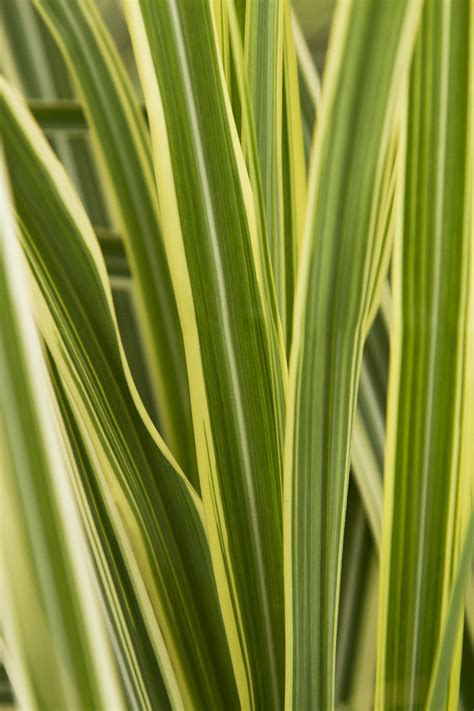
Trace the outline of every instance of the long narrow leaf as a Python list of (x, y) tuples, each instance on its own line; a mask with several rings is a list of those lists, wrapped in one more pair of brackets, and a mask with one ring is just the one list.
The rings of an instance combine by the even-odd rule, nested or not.
[(2, 154), (0, 181), (0, 200), (2, 220), (0, 227), (0, 293), (2, 317), (2, 338), (0, 344), (1, 405), (0, 416), (4, 433), (2, 451), (2, 583), (3, 619), (17, 684), (16, 691), (23, 708), (39, 708), (122, 706), (123, 698), (92, 573), (92, 567), (73, 494), (68, 451), (64, 434), (60, 427), (58, 414), (39, 339), (30, 310), (26, 266), (18, 244), (10, 205)]
[[(376, 641), (376, 619), (371, 608), (369, 613), (375, 621), (368, 625), (368, 613), (367, 606), (373, 604), (373, 595), (374, 579), (378, 565), (378, 554), (367, 520), (363, 504), (354, 482), (349, 483), (341, 576), (341, 593), (339, 610), (336, 665), (336, 708), (341, 704), (352, 705), (354, 696), (365, 697), (365, 705), (360, 708), (369, 707), (373, 694), (375, 675)], [(375, 595), (378, 590), (375, 583)], [(361, 673), (364, 668), (365, 674)]]
[(284, 238), (285, 258), (285, 302), (286, 306), (285, 327), (287, 353), (289, 353), (292, 339), (292, 330), (294, 294), (303, 235), (307, 201), (306, 168), (304, 151), (303, 124), (300, 107), (300, 98), (296, 52), (294, 38), (290, 3), (285, 1), (283, 12), (283, 57), (282, 154)]
[[(68, 71), (53, 39), (38, 14), (32, 2), (16, 2), (16, 0), (3, 0), (2, 5), (2, 28), (10, 45), (13, 49), (13, 61), (18, 74), (21, 87), (27, 97), (36, 100), (73, 100), (73, 91)], [(92, 220), (97, 223), (104, 225), (109, 223), (109, 212), (101, 182), (98, 177), (90, 144), (85, 136), (68, 137), (55, 134), (49, 138), (75, 184)]]
[(34, 274), (36, 316), (43, 335), (52, 354), (96, 469), (98, 483), (140, 603), (172, 705), (204, 708), (235, 703), (236, 692), (218, 604), (200, 502), (148, 418), (131, 379), (118, 336), (105, 269), (92, 228), (61, 167), (18, 95), (1, 79), (3, 136), (11, 171), (16, 206), (22, 230), (23, 245)]
[(139, 310), (150, 358), (151, 370), (157, 390), (160, 422), (165, 439), (195, 487), (199, 487), (197, 476), (186, 370), (180, 325), (161, 235), (158, 204), (153, 177), (149, 141), (145, 122), (133, 88), (107, 30), (92, 0), (34, 0), (57, 40), (75, 80), (114, 200), (137, 290)]
[(340, 565), (352, 430), (362, 352), (374, 298), (385, 278), (381, 264), (386, 264), (391, 234), (378, 226), (376, 217), (382, 200), (386, 163), (400, 106), (401, 89), (413, 43), (420, 7), (419, 1), (382, 2), (341, 2), (335, 19), (314, 146), (309, 191), (309, 204), (296, 299), (293, 343), (291, 357), (285, 464), (285, 543), (286, 627), (286, 705), (295, 709), (334, 708), (334, 669)]
[(303, 33), (296, 17), (293, 12), (292, 21), (295, 45), (298, 61), (298, 65), (300, 81), (301, 110), (303, 125), (304, 144), (306, 157), (309, 158), (316, 121), (316, 114), (319, 107), (321, 95), (321, 81), (308, 47)]
[[(384, 291), (379, 315), (375, 318), (364, 348), (357, 412), (355, 417), (351, 455), (352, 472), (355, 477), (377, 547), (380, 547), (382, 510), (382, 480), (385, 433), (384, 411), (385, 413), (388, 363), (388, 315), (390, 308), (390, 294), (388, 284)], [(320, 101), (320, 81), (308, 48), (298, 23), (294, 15), (293, 24), (298, 62), (301, 78), (301, 109), (303, 122), (305, 146), (312, 139), (315, 129), (316, 111)], [(386, 168), (386, 185), (385, 200), (379, 207), (377, 218), (381, 229), (391, 230), (395, 228), (394, 221), (393, 201), (397, 172), (398, 131), (395, 131), (392, 150), (387, 157)]]
[(89, 453), (57, 368), (50, 357), (50, 372), (61, 414), (71, 445), (74, 464), (76, 499), (80, 504), (82, 518), (93, 554), (104, 608), (107, 614), (108, 625), (114, 640), (114, 648), (120, 667), (120, 676), (126, 690), (127, 703), (134, 708), (167, 710), (171, 708), (168, 694), (146, 623), (146, 619), (133, 586), (133, 577), (129, 572), (100, 490), (96, 474), (96, 466)]
[(267, 239), (280, 314), (285, 335), (288, 313), (286, 279), (286, 252), (284, 222), (283, 191), (282, 121), (283, 111), (283, 57), (285, 5), (288, 0), (275, 0), (271, 2), (261, 2), (257, 0), (247, 0), (246, 5), (245, 32), (245, 58), (254, 118), (257, 149), (260, 167)]
[(268, 289), (255, 207), (227, 93), (223, 69), (220, 65), (209, 2), (142, 1), (125, 5), (150, 120), (164, 237), (185, 338), (200, 476), (206, 522), (242, 707), (281, 707), (284, 673), (282, 550), (282, 452), (285, 367), (283, 345)]
[[(472, 326), (466, 329), (472, 304), (473, 267), (472, 194), (472, 96), (471, 86), (473, 8), (469, 0), (450, 1), (426, 0), (410, 80), (404, 211), (394, 250), (392, 283), (394, 304), (393, 311), (387, 433), (381, 597), (376, 706), (425, 708), (439, 629), (443, 626), (460, 547), (464, 505), (470, 502), (473, 460), (462, 451), (462, 433), (473, 406), (466, 397), (467, 342), (472, 341)], [(458, 701), (460, 640), (458, 636), (450, 694), (445, 707), (454, 708)], [(472, 444), (472, 429), (465, 435)]]

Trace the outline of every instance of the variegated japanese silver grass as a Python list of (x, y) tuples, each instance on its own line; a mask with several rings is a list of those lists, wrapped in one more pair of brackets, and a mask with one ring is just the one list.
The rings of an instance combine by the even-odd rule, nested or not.
[[(469, 0), (341, 0), (332, 17), (322, 86), (288, 0), (138, 0), (121, 5), (132, 48), (119, 51), (107, 26), (115, 21), (116, 4), (101, 14), (93, 0), (5, 0), (6, 76), (1, 78), (2, 168), (1, 296), (4, 325), (1, 351), (4, 505), (2, 520), (5, 660), (19, 708), (333, 709), (340, 704), (362, 709), (469, 708), (474, 635), (473, 586), (468, 582), (474, 542), (473, 493), (474, 390), (473, 139), (474, 14)], [(137, 71), (144, 106), (132, 79)]]

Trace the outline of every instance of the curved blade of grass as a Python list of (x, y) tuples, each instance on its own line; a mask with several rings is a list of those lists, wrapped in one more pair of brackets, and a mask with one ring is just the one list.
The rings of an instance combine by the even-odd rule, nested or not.
[(152, 425), (140, 401), (132, 381), (117, 332), (105, 268), (92, 228), (65, 174), (19, 96), (1, 79), (3, 136), (11, 170), (16, 206), (21, 223), (24, 248), (34, 274), (35, 306), (38, 323), (60, 373), (84, 439), (94, 462), (98, 483), (138, 597), (172, 705), (202, 709), (236, 704), (236, 691), (215, 588), (201, 503)]
[[(18, 82), (28, 97), (44, 97), (29, 99), (29, 108), (48, 133), (48, 138), (75, 184), (92, 222), (103, 227), (110, 224), (110, 203), (106, 205), (104, 197), (104, 185), (99, 181), (89, 135), (84, 132), (89, 129), (79, 99), (74, 98), (69, 74), (55, 41), (31, 2), (17, 2), (9, 0), (2, 5), (5, 10), (2, 16), (6, 37), (14, 46), (13, 59), (20, 75)], [(119, 325), (134, 376), (145, 405), (156, 423), (158, 420), (156, 406), (156, 389), (153, 388), (146, 348), (141, 347), (143, 343), (140, 325), (143, 319), (137, 319), (137, 310), (134, 306), (130, 280), (126, 284), (129, 296), (125, 296), (123, 279), (116, 278), (130, 273), (128, 264), (118, 253), (123, 250), (123, 244), (102, 241), (102, 246), (106, 248), (106, 262), (109, 271)], [(129, 337), (131, 327), (141, 339), (137, 346)]]
[(189, 374), (202, 494), (214, 568), (242, 706), (281, 708), (283, 689), (283, 606), (281, 501), (282, 491), (282, 452), (285, 363), (283, 345), (266, 274), (259, 223), (227, 93), (224, 74), (219, 61), (209, 2), (142, 1), (138, 3), (124, 2), (150, 119), (164, 238), (182, 322)]
[[(459, 551), (463, 503), (470, 500), (473, 460), (462, 451), (462, 432), (471, 409), (465, 377), (472, 365), (467, 360), (467, 343), (472, 340), (473, 241), (472, 236), (472, 97), (469, 68), (473, 52), (473, 7), (467, 0), (456, 2), (426, 0), (411, 73), (407, 127), (408, 133), (404, 211), (394, 250), (392, 287), (394, 299), (388, 410), (381, 595), (376, 706), (405, 706), (411, 709), (425, 708), (439, 629), (443, 627)], [(459, 694), (453, 682), (446, 708), (456, 708)], [(459, 673), (460, 648), (458, 643), (452, 679)], [(472, 427), (467, 435), (472, 447)]]
[(230, 97), (233, 102), (232, 106), (234, 118), (237, 128), (237, 120), (235, 116), (235, 106), (238, 102), (239, 123), (245, 142), (245, 154), (253, 196), (257, 224), (256, 231), (259, 240), (258, 251), (261, 256), (263, 271), (264, 289), (268, 295), (271, 309), (278, 331), (281, 325), (274, 287), (274, 282), (267, 238), (267, 229), (265, 223), (265, 209), (259, 156), (258, 151), (253, 107), (246, 67), (241, 24), (244, 18), (239, 18), (237, 3), (233, 0), (226, 0), (227, 25), (229, 36), (229, 44), (231, 51), (231, 64), (233, 75), (232, 95)]
[[(388, 350), (387, 317), (379, 316), (369, 334), (364, 352), (363, 376), (359, 388), (358, 412), (355, 423), (352, 452), (353, 472), (362, 497), (376, 545), (380, 546), (381, 530), (383, 451), (385, 434), (384, 415), (386, 396), (387, 366), (386, 362)], [(381, 230), (393, 231), (393, 200), (397, 170), (398, 134), (395, 130), (384, 171), (385, 197), (377, 212), (377, 219)], [(293, 28), (297, 44), (300, 48), (299, 58), (301, 64), (303, 55), (311, 94), (308, 99), (313, 123), (316, 115), (315, 96), (315, 81), (319, 89), (319, 81), (310, 55), (294, 17)], [(247, 133), (253, 137), (253, 114), (250, 104), (246, 79), (240, 72), (238, 76), (240, 102), (243, 109), (242, 116)], [(244, 64), (240, 38), (236, 34), (237, 21), (231, 0), (228, 5), (230, 34), (235, 66), (239, 69)], [(259, 170), (254, 137), (247, 157), (255, 194), (260, 195)], [(298, 184), (298, 202), (294, 214), (296, 224), (306, 198), (304, 180), (301, 175), (299, 180), (293, 179), (290, 184), (293, 189)], [(381, 312), (386, 313), (390, 298), (389, 289), (386, 285)], [(296, 155), (302, 155), (298, 152), (299, 136), (295, 139)], [(295, 159), (295, 173), (302, 164)], [(315, 127), (311, 124), (311, 136)]]
[(2, 452), (2, 583), (3, 619), (16, 681), (16, 692), (23, 708), (67, 708), (120, 707), (124, 702), (93, 578), (92, 569), (71, 485), (70, 456), (59, 422), (58, 414), (39, 339), (30, 311), (25, 263), (17, 241), (4, 170), (2, 150), (0, 174), (0, 294), (2, 318), (2, 338), (0, 344), (1, 406), (0, 417), (4, 434)]
[(381, 229), (376, 218), (383, 198), (385, 170), (400, 102), (401, 89), (414, 38), (421, 3), (415, 2), (380, 3), (373, 0), (366, 2), (344, 2), (339, 5), (334, 25), (310, 173), (309, 206), (296, 295), (293, 347), (291, 354), (287, 428), (286, 432), (284, 518), (286, 609), (286, 704), (290, 709), (334, 708), (334, 672), (340, 566), (352, 430), (362, 353), (374, 296), (385, 278), (381, 265), (390, 249), (390, 233)]
[(139, 312), (149, 356), (150, 368), (157, 396), (160, 423), (166, 441), (195, 487), (199, 488), (182, 335), (161, 234), (158, 203), (153, 175), (148, 132), (138, 101), (121, 59), (92, 0), (34, 0), (57, 41), (75, 81), (118, 215), (137, 292)]
[[(69, 75), (54, 41), (35, 9), (32, 2), (16, 2), (12, 0), (5, 0), (2, 4), (2, 23), (6, 35), (6, 39), (13, 48), (13, 59), (20, 81), (22, 90), (26, 96), (35, 100), (48, 99), (73, 100), (73, 92)], [(98, 177), (90, 145), (84, 136), (67, 137), (55, 134), (49, 138), (75, 184), (92, 220), (101, 224), (108, 224), (109, 216), (102, 185)]]

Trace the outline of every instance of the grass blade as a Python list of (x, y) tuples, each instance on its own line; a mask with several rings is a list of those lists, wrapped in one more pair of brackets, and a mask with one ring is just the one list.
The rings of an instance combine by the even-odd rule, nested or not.
[(200, 487), (197, 476), (186, 370), (180, 325), (161, 235), (158, 203), (153, 176), (148, 131), (133, 88), (106, 28), (92, 0), (37, 0), (36, 4), (58, 42), (76, 84), (115, 205), (137, 291), (139, 312), (158, 404), (160, 422), (165, 439), (195, 487)]
[(280, 315), (285, 337), (288, 311), (291, 306), (286, 303), (287, 292), (285, 232), (284, 228), (282, 131), (283, 99), (283, 57), (285, 0), (276, 0), (272, 2), (259, 2), (259, 0), (247, 0), (246, 7), (244, 52), (246, 72), (248, 79), (253, 111), (257, 151), (259, 160), (265, 219), (268, 246)]
[[(469, 90), (469, 67), (472, 62), (472, 5), (464, 0), (455, 3), (426, 0), (411, 73), (407, 125), (406, 181), (403, 216), (395, 244), (392, 282), (394, 306), (393, 311), (387, 433), (381, 597), (376, 706), (405, 706), (411, 709), (425, 708), (439, 630), (444, 624), (459, 549), (465, 502), (471, 503), (472, 461), (460, 448), (470, 407), (465, 377), (470, 366), (467, 357), (467, 343), (472, 340), (472, 250), (472, 160), (472, 94)], [(454, 678), (459, 671), (460, 648), (458, 644), (448, 708), (458, 706), (458, 692)], [(472, 443), (472, 428), (465, 437)]]
[(18, 244), (10, 205), (2, 153), (0, 184), (1, 221), (0, 232), (0, 293), (3, 329), (0, 352), (2, 395), (0, 417), (4, 434), (2, 478), (2, 591), (4, 622), (20, 705), (30, 708), (121, 706), (123, 698), (92, 574), (92, 567), (74, 498), (70, 476), (70, 455), (59, 418), (39, 339), (30, 311), (25, 263)]
[[(382, 307), (369, 333), (364, 350), (357, 410), (354, 425), (351, 459), (352, 471), (361, 495), (377, 548), (380, 548), (382, 509), (382, 478), (385, 435), (385, 421), (386, 391), (388, 364), (388, 316), (390, 300), (389, 286), (386, 285), (382, 301)], [(310, 53), (296, 17), (293, 15), (293, 27), (301, 81), (301, 109), (303, 122), (305, 151), (309, 153), (309, 147), (315, 130), (316, 110), (320, 100), (320, 81)], [(396, 152), (398, 147), (396, 139), (392, 145), (394, 152), (387, 157), (386, 178), (389, 187), (384, 204), (380, 205), (377, 218), (381, 229), (393, 230), (392, 189), (396, 186), (393, 178), (397, 175)]]
[(164, 236), (185, 339), (203, 501), (216, 578), (243, 708), (264, 705), (279, 708), (282, 703), (283, 669), (282, 524), (281, 520), (283, 409), (285, 369), (283, 344), (266, 278), (255, 207), (229, 101), (208, 2), (124, 2), (150, 119)]
[[(13, 59), (22, 90), (26, 96), (34, 100), (73, 100), (73, 92), (69, 75), (56, 45), (38, 14), (32, 2), (18, 2), (6, 0), (2, 4), (2, 15), (7, 43), (14, 48)], [(50, 136), (52, 144), (73, 180), (92, 220), (99, 224), (108, 224), (110, 220), (102, 184), (98, 177), (90, 144), (84, 136), (69, 137), (58, 135)]]
[(22, 232), (23, 246), (34, 274), (35, 307), (38, 323), (59, 371), (91, 457), (97, 462), (96, 477), (140, 603), (172, 705), (200, 708), (219, 707), (225, 698), (231, 706), (237, 696), (215, 588), (201, 502), (157, 433), (138, 398), (119, 340), (105, 268), (92, 228), (62, 168), (18, 95), (1, 79), (3, 135)]
[(349, 483), (341, 577), (341, 593), (339, 610), (336, 665), (336, 709), (343, 705), (356, 708), (369, 708), (372, 700), (375, 677), (376, 638), (376, 619), (373, 613), (374, 594), (377, 595), (377, 580), (378, 556), (373, 537), (368, 524), (364, 507), (354, 482)]
[(383, 497), (383, 482), (382, 477), (384, 462), (385, 438), (385, 414), (387, 390), (389, 343), (389, 335), (387, 329), (387, 320), (384, 314), (389, 297), (388, 286), (382, 306), (368, 335), (364, 348), (359, 388), (357, 408), (354, 425), (351, 455), (352, 474), (358, 487), (377, 549), (380, 550), (382, 521)]
[(303, 234), (307, 202), (306, 167), (304, 150), (303, 123), (301, 113), (297, 61), (290, 4), (285, 1), (283, 13), (283, 94), (282, 155), (284, 231), (285, 267), (286, 342), (288, 355), (292, 339), (293, 303), (298, 266)]
[(292, 22), (296, 52), (297, 53), (300, 82), (301, 110), (302, 116), (305, 154), (308, 160), (310, 155), (313, 136), (316, 123), (316, 114), (319, 106), (321, 94), (321, 83), (319, 75), (315, 66), (305, 38), (295, 14), (293, 12), (292, 17)]
[(82, 518), (93, 555), (103, 603), (107, 616), (109, 630), (114, 640), (114, 648), (120, 667), (120, 675), (126, 690), (127, 705), (133, 708), (166, 710), (171, 708), (169, 697), (156, 656), (139, 599), (134, 589), (133, 578), (130, 574), (107, 510), (97, 479), (96, 466), (88, 451), (79, 423), (74, 414), (58, 369), (50, 356), (49, 361), (51, 376), (60, 410), (72, 449), (76, 481), (76, 498), (80, 504)]
[(386, 159), (392, 139), (407, 59), (411, 54), (420, 6), (419, 2), (375, 3), (341, 2), (335, 20), (313, 152), (309, 189), (309, 206), (297, 288), (293, 342), (291, 356), (285, 463), (285, 577), (287, 609), (286, 640), (286, 705), (295, 709), (334, 708), (334, 669), (339, 579), (352, 428), (364, 339), (367, 332), (373, 297), (385, 280), (381, 257), (390, 251), (390, 233), (377, 227), (376, 216), (382, 200)]

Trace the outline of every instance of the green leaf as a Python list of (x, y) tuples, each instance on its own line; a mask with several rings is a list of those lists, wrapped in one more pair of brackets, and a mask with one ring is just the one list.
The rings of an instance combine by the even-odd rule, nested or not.
[(383, 286), (392, 233), (377, 218), (385, 193), (387, 156), (392, 149), (404, 75), (414, 39), (420, 7), (418, 2), (379, 3), (373, 0), (366, 2), (343, 2), (338, 8), (333, 27), (310, 172), (308, 212), (298, 278), (291, 354), (285, 463), (284, 525), (286, 605), (286, 705), (295, 709), (334, 708), (334, 669), (338, 598), (344, 519), (352, 431), (363, 346), (376, 298)]
[(375, 678), (376, 637), (376, 617), (373, 613), (378, 588), (377, 581), (378, 553), (368, 524), (364, 507), (354, 481), (349, 483), (341, 577), (341, 593), (338, 622), (336, 668), (336, 707), (347, 704), (350, 708), (361, 709), (370, 707), (373, 696), (373, 689)]
[(187, 356), (202, 496), (215, 573), (242, 707), (281, 707), (283, 698), (284, 652), (281, 497), (285, 367), (283, 342), (268, 282), (257, 213), (227, 93), (209, 3), (142, 0), (139, 4), (124, 2), (150, 121), (164, 238), (177, 300)]
[(277, 0), (273, 2), (261, 2), (253, 0), (246, 3), (245, 44), (246, 70), (252, 102), (256, 141), (260, 170), (266, 234), (282, 327), (288, 351), (291, 341), (294, 286), (302, 237), (306, 204), (306, 180), (297, 67), (289, 0)]
[(75, 81), (118, 215), (130, 265), (136, 286), (138, 307), (157, 399), (160, 423), (165, 439), (195, 487), (199, 487), (197, 476), (186, 370), (180, 325), (161, 234), (158, 203), (153, 176), (148, 131), (134, 90), (123, 66), (122, 61), (92, 0), (34, 0), (54, 35)]
[[(36, 102), (45, 100), (74, 101), (73, 92), (68, 71), (54, 41), (38, 14), (32, 2), (18, 2), (14, 0), (2, 0), (2, 20), (4, 24), (6, 42), (13, 48), (13, 60), (24, 94)], [(68, 137), (57, 135), (51, 138), (52, 144), (75, 184), (92, 220), (101, 224), (107, 224), (109, 220), (108, 207), (105, 202), (103, 186), (98, 177), (90, 145), (85, 136)]]
[[(472, 380), (472, 358), (468, 358), (468, 348), (472, 348), (472, 281), (473, 277), (472, 206), (472, 127), (473, 110), (470, 73), (473, 60), (473, 5), (466, 0), (447, 2), (426, 0), (411, 73), (409, 91), (404, 208), (394, 247), (392, 283), (393, 300), (382, 547), (381, 594), (376, 706), (384, 708), (404, 707), (412, 709), (427, 708), (430, 678), (434, 663), (439, 630), (444, 626), (459, 553), (465, 506), (472, 507), (472, 404), (469, 400), (469, 384)], [(457, 708), (459, 688), (460, 636), (457, 641), (446, 708)]]
[(431, 709), (443, 708), (446, 703), (446, 692), (452, 671), (456, 648), (460, 642), (460, 634), (462, 627), (464, 596), (472, 567), (474, 552), (474, 513), (471, 513), (470, 521), (467, 527), (456, 570), (453, 576), (452, 588), (444, 625), (439, 637), (427, 699), (426, 708)]
[(44, 131), (55, 131), (60, 130), (78, 132), (88, 130), (88, 125), (80, 102), (76, 99), (59, 99), (53, 100), (35, 99), (28, 102), (28, 106), (34, 117)]
[[(351, 459), (352, 471), (361, 495), (376, 545), (380, 547), (382, 510), (382, 478), (385, 437), (385, 427), (384, 416), (386, 401), (389, 314), (390, 308), (390, 292), (387, 284), (383, 293), (381, 309), (368, 335), (364, 350), (357, 410), (354, 425)], [(311, 141), (315, 128), (316, 111), (320, 101), (320, 81), (310, 53), (296, 17), (293, 15), (293, 29), (301, 81), (301, 108), (304, 132), (305, 150)], [(390, 207), (393, 201), (394, 178), (397, 174), (396, 155), (398, 148), (397, 139), (393, 144), (394, 151), (387, 156), (386, 169), (386, 180), (388, 180), (387, 199), (379, 206), (378, 219), (382, 229), (390, 230), (394, 228)]]
[[(259, 161), (267, 240), (283, 332), (286, 336), (287, 315), (292, 306), (287, 304), (286, 271), (287, 267), (284, 222), (283, 189), (283, 147), (282, 143), (283, 91), (283, 49), (285, 5), (288, 0), (275, 0), (271, 2), (261, 2), (257, 0), (247, 0), (246, 7), (244, 48), (246, 73), (248, 80), (253, 111), (257, 151)], [(291, 262), (289, 266), (292, 272), (293, 266)]]
[(146, 618), (133, 585), (133, 576), (129, 572), (100, 490), (94, 463), (89, 453), (77, 419), (69, 402), (67, 393), (58, 370), (50, 356), (50, 372), (62, 418), (71, 446), (76, 473), (76, 497), (80, 503), (82, 516), (93, 556), (103, 602), (107, 615), (108, 626), (114, 641), (114, 649), (120, 665), (120, 675), (127, 693), (127, 702), (132, 708), (149, 709), (171, 709), (170, 702), (146, 623)]
[(380, 549), (381, 537), (383, 498), (383, 488), (382, 475), (384, 463), (385, 435), (385, 413), (387, 389), (389, 342), (386, 313), (390, 297), (387, 285), (381, 308), (367, 337), (363, 353), (356, 415), (354, 421), (351, 460), (352, 473), (357, 484), (376, 546)]
[(300, 81), (301, 112), (303, 125), (304, 145), (306, 158), (309, 159), (314, 131), (316, 123), (316, 114), (319, 107), (321, 94), (321, 83), (319, 75), (316, 68), (304, 35), (298, 22), (296, 15), (293, 12), (292, 19), (292, 23), (295, 47), (297, 55)]
[(2, 316), (2, 338), (0, 342), (1, 421), (4, 434), (2, 452), (2, 511), (1, 521), (3, 622), (15, 681), (15, 691), (22, 708), (68, 708), (121, 707), (123, 697), (92, 573), (92, 567), (74, 496), (68, 443), (61, 425), (39, 338), (30, 311), (26, 265), (17, 240), (6, 180), (2, 151), (0, 182), (1, 223), (0, 228), (0, 296)]
[(19, 96), (1, 79), (3, 136), (22, 233), (23, 245), (33, 272), (34, 306), (39, 326), (57, 367), (95, 468), (98, 485), (141, 607), (172, 706), (199, 708), (219, 707), (224, 700), (232, 707), (237, 697), (213, 576), (201, 503), (151, 423), (135, 390), (119, 339), (105, 267), (93, 230), (64, 172)]
[(303, 124), (301, 113), (297, 61), (292, 22), (290, 3), (284, 2), (283, 28), (284, 32), (283, 45), (283, 70), (282, 145), (283, 205), (284, 221), (283, 225), (285, 257), (285, 273), (286, 337), (287, 353), (289, 353), (292, 339), (293, 303), (301, 247), (303, 236), (307, 202), (306, 168), (304, 151)]

